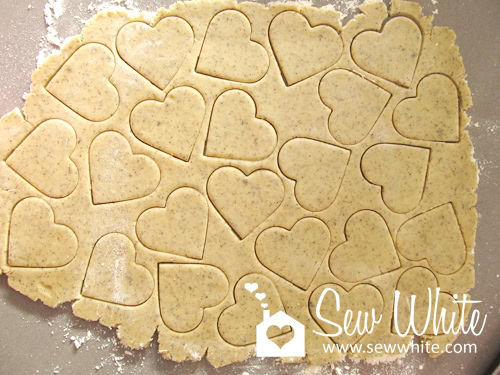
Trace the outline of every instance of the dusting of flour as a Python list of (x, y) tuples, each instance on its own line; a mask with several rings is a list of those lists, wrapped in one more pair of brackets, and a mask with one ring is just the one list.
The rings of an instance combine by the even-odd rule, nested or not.
[[(140, 12), (140, 8), (136, 0), (99, 0), (87, 1), (81, 0), (79, 8), (83, 15), (67, 15), (67, 0), (46, 0), (43, 11), (46, 25), (46, 33), (40, 40), (37, 61), (39, 67), (49, 55), (59, 52), (67, 38), (72, 35), (62, 35), (59, 29), (60, 19), (64, 17), (73, 17), (73, 21), (79, 23), (83, 26), (93, 15), (106, 10), (127, 10), (135, 13)], [(98, 349), (112, 348), (112, 354), (102, 358), (95, 366), (96, 372), (108, 366), (114, 366), (116, 373), (120, 374), (124, 373), (124, 367), (128, 363), (127, 359), (132, 358), (139, 367), (144, 367), (145, 357), (143, 353), (120, 349), (118, 341), (115, 336), (110, 336), (101, 331), (103, 327), (97, 326), (93, 335), (89, 329), (85, 333), (75, 334), (79, 330), (71, 323), (61, 326), (56, 326), (54, 321), (48, 321), (49, 327), (54, 325), (53, 336), (61, 336), (63, 343), (72, 345), (75, 350), (88, 350), (86, 344), (92, 342), (96, 343)], [(324, 366), (311, 366), (303, 365), (298, 373), (304, 375), (360, 375), (360, 371), (352, 361), (341, 363)], [(407, 359), (403, 361), (399, 360), (395, 363), (390, 364), (378, 364), (373, 366), (373, 374), (402, 375), (415, 374), (417, 370), (423, 370), (424, 366), (419, 362)], [(358, 13), (359, 7), (365, 0), (339, 0), (324, 7), (336, 10), (341, 13), (340, 20), (347, 21)], [(262, 373), (262, 368), (256, 359), (246, 366), (248, 369), (240, 375), (252, 375)], [(53, 374), (59, 374), (62, 367), (58, 365), (53, 369)], [(153, 10), (160, 7), (150, 2), (146, 5)], [(438, 0), (431, 0), (432, 4), (436, 7)], [(433, 15), (438, 13), (437, 8), (433, 10)], [(272, 373), (281, 373), (281, 369)], [(28, 10), (34, 9), (30, 4)]]

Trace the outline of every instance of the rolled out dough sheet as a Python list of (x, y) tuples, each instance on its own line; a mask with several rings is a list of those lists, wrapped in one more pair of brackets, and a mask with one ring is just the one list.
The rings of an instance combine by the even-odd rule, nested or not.
[[(392, 322), (394, 293), (397, 288), (405, 301), (411, 295), (426, 299), (428, 288), (440, 288), (439, 303), (451, 313), (461, 313), (452, 295), (467, 293), (474, 285), (474, 244), (477, 216), (475, 212), (477, 172), (467, 129), (471, 98), (453, 31), (433, 25), (416, 3), (395, 0), (389, 9), (379, 0), (361, 5), (361, 13), (342, 27), (339, 12), (291, 3), (269, 5), (203, 0), (176, 4), (151, 16), (115, 11), (99, 13), (59, 53), (48, 58), (33, 75), (32, 90), (22, 111), (16, 109), (0, 119), (0, 269), (8, 275), (9, 286), (52, 307), (71, 300), (75, 316), (117, 328), (121, 343), (136, 349), (146, 346), (157, 330), (161, 355), (174, 361), (199, 360), (206, 355), (214, 367), (241, 361), (255, 354), (256, 328), (267, 310), (271, 315), (281, 310), (305, 326), (306, 357), (285, 359), (316, 364), (340, 361), (344, 354), (323, 352), (324, 343), (408, 343), (412, 338), (396, 336)], [(342, 300), (339, 312), (330, 293), (324, 298), (321, 316), (339, 323), (346, 310), (374, 311), (383, 318), (372, 333), (326, 337), (313, 332), (332, 333), (332, 328), (317, 316), (316, 306), (325, 287), (336, 291)], [(295, 337), (290, 327), (270, 327), (266, 336), (280, 346)], [(424, 340), (443, 345), (454, 341), (454, 334), (424, 332)], [(408, 325), (408, 305), (399, 305), (400, 329)], [(421, 328), (427, 312), (425, 305), (417, 304), (416, 325)], [(349, 353), (353, 358), (374, 359), (388, 354)]]

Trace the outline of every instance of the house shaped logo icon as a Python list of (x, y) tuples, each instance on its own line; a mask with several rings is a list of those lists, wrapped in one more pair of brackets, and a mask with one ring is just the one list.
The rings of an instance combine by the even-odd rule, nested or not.
[[(305, 332), (304, 325), (292, 318), (282, 311), (280, 311), (271, 316), (269, 310), (264, 310), (263, 314), (264, 318), (262, 322), (256, 326), (256, 355), (259, 357), (305, 357)], [(285, 344), (281, 348), (269, 339), (267, 335), (268, 328), (272, 326), (276, 326), (280, 329), (288, 325), (293, 329), (294, 336), (290, 341)]]

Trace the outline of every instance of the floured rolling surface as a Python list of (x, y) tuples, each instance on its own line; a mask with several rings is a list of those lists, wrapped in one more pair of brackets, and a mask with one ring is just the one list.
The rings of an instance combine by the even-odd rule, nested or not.
[[(160, 351), (165, 358), (177, 361), (201, 359), (205, 354), (215, 367), (243, 360), (255, 354), (255, 326), (262, 321), (263, 311), (283, 311), (306, 326), (306, 358), (288, 359), (318, 364), (342, 360), (342, 354), (323, 352), (323, 343), (408, 343), (412, 337), (397, 337), (392, 323), (394, 290), (399, 289), (403, 298), (426, 295), (427, 288), (440, 287), (439, 304), (456, 313), (452, 295), (467, 293), (474, 285), (475, 191), (477, 180), (465, 110), (472, 104), (463, 66), (452, 30), (433, 26), (415, 2), (394, 1), (389, 11), (381, 1), (361, 5), (361, 14), (342, 27), (337, 11), (292, 4), (270, 5), (224, 1), (179, 2), (151, 19), (120, 12), (99, 13), (82, 32), (34, 73), (32, 89), (22, 113), (17, 109), (0, 119), (0, 233), (2, 240), (0, 263), (11, 287), (52, 307), (72, 300), (74, 315), (118, 328), (121, 341), (133, 349), (146, 346), (158, 329)], [(330, 333), (332, 329), (317, 317), (315, 307), (324, 288), (335, 290), (342, 298), (341, 312), (333, 309), (332, 293), (324, 299), (323, 317), (338, 321), (346, 310), (374, 309), (384, 317), (371, 334), (327, 338), (312, 331)], [(267, 336), (281, 346), (293, 336), (288, 328), (271, 327)], [(450, 334), (431, 335), (426, 330), (425, 339), (443, 346), (456, 338)], [(420, 304), (416, 310), (416, 325), (421, 328), (427, 311)], [(355, 358), (374, 359), (386, 354), (349, 354)], [(399, 316), (409, 313), (400, 305)]]

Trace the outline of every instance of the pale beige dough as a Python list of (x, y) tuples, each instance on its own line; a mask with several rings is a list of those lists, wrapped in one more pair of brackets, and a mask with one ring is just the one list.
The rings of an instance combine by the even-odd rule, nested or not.
[(457, 89), (452, 80), (444, 75), (438, 74), (432, 74), (423, 78), (419, 83), (417, 89), (417, 97), (403, 100), (395, 109), (393, 119), (395, 127), (403, 136), (414, 139), (437, 141), (457, 142), (459, 139), (459, 114), (460, 106)]
[[(273, 314), (281, 310), (305, 325), (307, 357), (283, 359), (289, 362), (330, 363), (343, 360), (344, 354), (323, 352), (324, 343), (405, 344), (413, 338), (395, 335), (392, 318), (394, 293), (397, 287), (404, 301), (413, 293), (418, 297), (416, 324), (422, 327), (427, 288), (440, 288), (439, 301), (452, 312), (457, 312), (452, 295), (467, 293), (474, 285), (474, 245), (477, 216), (475, 211), (477, 174), (465, 113), (472, 101), (452, 30), (432, 26), (432, 18), (423, 15), (419, 4), (395, 0), (388, 10), (382, 1), (371, 1), (361, 6), (362, 13), (343, 26), (338, 11), (291, 3), (264, 5), (225, 0), (178, 3), (151, 16), (112, 11), (98, 14), (57, 54), (47, 59), (33, 74), (32, 90), (22, 111), (17, 109), (0, 119), (0, 270), (8, 275), (9, 286), (52, 307), (70, 301), (75, 315), (117, 329), (121, 343), (135, 349), (146, 347), (157, 332), (161, 356), (176, 361), (208, 359), (215, 367), (241, 361), (255, 354), (256, 328), (267, 309)], [(333, 329), (318, 318), (315, 305), (326, 287), (341, 295), (341, 312), (335, 311), (331, 291), (325, 299), (320, 315), (339, 321), (347, 308), (368, 312), (372, 308), (383, 317), (371, 334), (330, 338), (315, 334)], [(295, 335), (287, 328), (271, 327), (267, 335), (280, 346)], [(455, 334), (432, 335), (427, 331), (422, 339), (442, 346), (455, 340)], [(373, 360), (388, 357), (385, 353), (346, 353), (352, 358)], [(408, 306), (402, 303), (399, 311), (401, 330), (408, 324)]]
[(120, 30), (117, 36), (117, 51), (122, 59), (135, 69), (159, 88), (164, 89), (173, 78), (190, 52), (194, 42), (194, 35), (191, 26), (184, 19), (177, 17), (166, 17), (156, 24), (154, 28), (143, 22), (133, 22), (126, 25)]
[[(325, 333), (330, 334), (336, 333), (337, 329), (323, 320), (319, 320), (316, 314), (316, 309), (322, 291), (326, 288), (330, 288), (338, 293), (341, 302), (339, 312), (336, 308), (336, 299), (330, 290), (324, 297), (324, 303), (326, 307), (321, 309), (321, 318), (343, 325), (345, 313), (349, 309), (352, 311), (367, 311), (366, 306), (368, 306), (374, 310), (375, 314), (375, 320), (382, 313), (384, 302), (382, 295), (376, 288), (369, 284), (359, 284), (347, 291), (339, 285), (335, 284), (326, 284), (321, 286), (312, 293), (309, 308), (312, 315), (316, 321), (323, 329)], [(341, 335), (334, 340), (340, 344), (353, 344), (360, 340), (362, 336), (359, 332), (348, 332)], [(369, 325), (374, 319), (370, 312), (368, 323)], [(356, 315), (352, 318), (356, 319)]]
[(193, 88), (180, 86), (170, 91), (163, 102), (152, 100), (145, 101), (136, 106), (131, 113), (130, 124), (132, 131), (137, 138), (157, 149), (187, 162), (189, 160), (197, 139), (202, 123), (205, 111), (205, 103), (202, 95)]
[(262, 119), (256, 117), (256, 106), (251, 96), (244, 91), (240, 90), (230, 90), (225, 92), (217, 98), (211, 116), (207, 137), (205, 151), (205, 155), (219, 158), (254, 161), (260, 160), (264, 159), (270, 155), (276, 147), (277, 139), (276, 131), (270, 123)]

